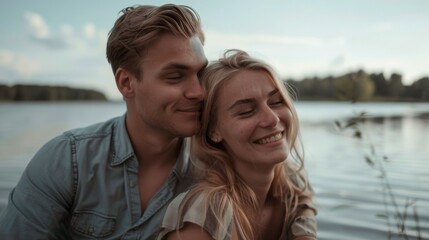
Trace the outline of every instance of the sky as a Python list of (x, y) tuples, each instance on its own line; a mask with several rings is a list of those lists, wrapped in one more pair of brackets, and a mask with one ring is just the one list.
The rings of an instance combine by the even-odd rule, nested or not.
[(429, 0), (225, 0), (129, 1), (76, 0), (72, 1), (37, 0), (0, 0), (0, 84), (12, 85), (17, 83), (59, 85), (99, 90), (112, 100), (122, 99), (116, 87), (113, 74), (105, 56), (105, 50), (108, 33), (123, 8), (137, 4), (161, 5), (165, 3), (171, 3), (187, 5), (193, 8), (199, 13), (206, 36), (205, 51), (208, 60), (216, 60), (227, 48), (240, 48), (271, 64), (283, 79), (293, 78), (297, 80), (307, 77), (324, 77), (330, 75), (336, 76), (361, 69), (369, 73), (383, 73), (387, 79), (393, 73), (402, 74), (404, 84), (409, 84), (422, 77), (429, 76)]

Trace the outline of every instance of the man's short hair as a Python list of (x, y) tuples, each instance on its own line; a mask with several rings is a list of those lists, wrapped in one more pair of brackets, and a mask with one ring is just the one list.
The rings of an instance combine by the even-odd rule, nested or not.
[(179, 36), (190, 38), (196, 35), (204, 45), (204, 35), (201, 25), (200, 18), (197, 12), (190, 7), (182, 5), (166, 4), (161, 6), (135, 6), (126, 8), (121, 11), (122, 15), (117, 19), (109, 34), (106, 50), (107, 59), (111, 65), (114, 75), (119, 67), (126, 69), (139, 78), (141, 73), (140, 65), (142, 58), (150, 45), (155, 40), (165, 33), (170, 33)]

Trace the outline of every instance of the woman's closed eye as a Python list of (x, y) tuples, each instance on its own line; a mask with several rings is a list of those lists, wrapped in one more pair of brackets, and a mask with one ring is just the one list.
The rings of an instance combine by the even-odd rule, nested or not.
[(277, 98), (279, 99), (275, 99), (269, 102), (269, 105), (273, 107), (279, 106), (283, 106), (285, 103), (284, 99), (282, 98)]
[(241, 110), (237, 112), (237, 115), (241, 117), (244, 117), (252, 115), (254, 112), (255, 114), (256, 109), (254, 108), (247, 108), (242, 110)]

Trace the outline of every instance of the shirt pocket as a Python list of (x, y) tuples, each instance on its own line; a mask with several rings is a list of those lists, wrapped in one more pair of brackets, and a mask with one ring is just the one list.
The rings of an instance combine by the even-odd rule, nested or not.
[(108, 236), (114, 233), (116, 225), (116, 218), (111, 216), (104, 215), (93, 211), (82, 211), (73, 213), (71, 221), (71, 225), (73, 229), (77, 232), (91, 237), (100, 238)]

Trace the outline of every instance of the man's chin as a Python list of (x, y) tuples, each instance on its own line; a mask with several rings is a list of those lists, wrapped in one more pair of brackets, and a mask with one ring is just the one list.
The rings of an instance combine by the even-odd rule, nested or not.
[(198, 125), (188, 126), (179, 127), (178, 131), (182, 138), (183, 137), (191, 137), (195, 135), (198, 131), (200, 126), (199, 127), (199, 123)]

